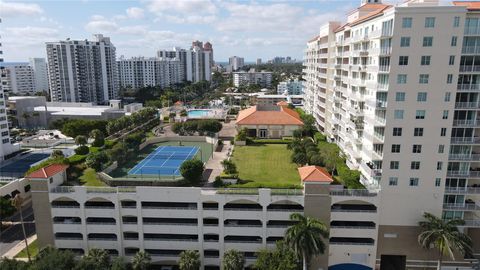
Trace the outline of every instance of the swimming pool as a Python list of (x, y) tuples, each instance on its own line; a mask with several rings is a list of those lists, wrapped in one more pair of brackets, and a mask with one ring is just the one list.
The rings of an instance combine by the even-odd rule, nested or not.
[(203, 109), (204, 110), (196, 109), (194, 110), (189, 110), (188, 113), (188, 117), (191, 118), (204, 118), (212, 116), (214, 114), (213, 110)]

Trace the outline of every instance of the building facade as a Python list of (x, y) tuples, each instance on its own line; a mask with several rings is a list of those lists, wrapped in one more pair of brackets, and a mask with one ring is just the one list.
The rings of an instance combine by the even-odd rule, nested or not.
[(277, 94), (297, 95), (303, 95), (303, 90), (304, 86), (303, 81), (300, 81), (297, 79), (293, 80), (289, 80), (281, 82), (277, 85)]
[(262, 71), (258, 72), (253, 69), (249, 70), (251, 71), (245, 72), (247, 71), (233, 72), (233, 82), (235, 87), (254, 85), (258, 85), (261, 87), (266, 88), (270, 88), (272, 85), (272, 72)]
[(319, 128), (332, 141), (337, 143), (345, 154), (349, 167), (360, 170), (362, 182), (372, 190), (381, 190), (379, 224), (376, 254), (377, 262), (400, 259), (404, 261), (407, 267), (413, 267), (420, 261), (427, 262), (432, 256), (420, 250), (405, 248), (416, 244), (419, 229), (417, 225), (425, 211), (446, 219), (461, 218), (467, 221), (462, 229), (470, 235), (476, 244), (480, 241), (480, 189), (476, 188), (480, 180), (477, 152), (478, 136), (479, 90), (475, 60), (478, 56), (479, 9), (474, 2), (456, 2), (452, 5), (442, 5), (437, 1), (417, 1), (413, 0), (394, 6), (368, 2), (348, 14), (346, 23), (331, 22), (321, 27), (319, 35), (308, 42), (304, 60), (305, 86), (305, 109), (315, 117)]
[(229, 66), (230, 66), (232, 71), (236, 71), (245, 65), (244, 63), (244, 59), (243, 57), (233, 56), (229, 58)]
[(30, 66), (33, 68), (35, 81), (35, 91), (38, 92), (48, 92), (49, 88), (48, 83), (48, 73), (46, 59), (44, 58), (30, 58)]
[(52, 101), (69, 102), (92, 102), (101, 104), (118, 97), (119, 87), (118, 69), (116, 61), (116, 49), (108, 37), (98, 34), (94, 41), (82, 40), (69, 40), (54, 42), (47, 42), (46, 47), (48, 63), (49, 87)]
[(131, 88), (136, 89), (149, 86), (159, 86), (163, 88), (182, 82), (180, 77), (183, 73), (181, 69), (180, 61), (172, 58), (150, 58), (136, 57), (128, 59), (121, 57), (117, 62), (118, 66), (120, 85), (123, 88)]
[(3, 90), (6, 94), (19, 95), (27, 95), (32, 94), (36, 92), (35, 85), (35, 77), (34, 70), (29, 63), (11, 62), (4, 62), (0, 64), (0, 78)]

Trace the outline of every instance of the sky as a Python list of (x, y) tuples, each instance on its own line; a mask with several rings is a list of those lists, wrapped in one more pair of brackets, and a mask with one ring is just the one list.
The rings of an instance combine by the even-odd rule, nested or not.
[(215, 61), (222, 62), (234, 55), (244, 57), (246, 61), (254, 61), (258, 58), (265, 60), (278, 56), (290, 56), (301, 61), (307, 41), (318, 34), (320, 26), (327, 21), (344, 20), (345, 14), (359, 5), (361, 0), (332, 0), (266, 1), (174, 0), (141, 0), (137, 1), (125, 0), (80, 0), (6, 1), (0, 0), (0, 31), (2, 47), (5, 61), (27, 61), (31, 57), (46, 57), (45, 42), (63, 40), (67, 38), (83, 40), (93, 39), (92, 35), (98, 33), (110, 37), (117, 50), (117, 57), (123, 55), (127, 57), (137, 56), (154, 57), (158, 49), (168, 49), (174, 46), (188, 48), (193, 40), (210, 41), (213, 45)]

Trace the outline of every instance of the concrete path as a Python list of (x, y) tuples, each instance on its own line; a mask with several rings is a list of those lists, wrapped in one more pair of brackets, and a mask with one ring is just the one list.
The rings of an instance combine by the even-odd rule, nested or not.
[(221, 164), (222, 161), (228, 158), (228, 153), (231, 153), (232, 147), (232, 146), (229, 141), (223, 141), (224, 144), (221, 152), (213, 152), (213, 158), (209, 159), (205, 166), (205, 170), (211, 172), (208, 176), (208, 181), (205, 186), (210, 186), (212, 185), (210, 184), (214, 182), (216, 176), (220, 175), (223, 170), (223, 168)]
[[(1, 256), (12, 259), (20, 252), (25, 248), (25, 242), (22, 240), (10, 249), (4, 254)], [(29, 245), (38, 238), (36, 234), (33, 235), (27, 238), (27, 241)]]

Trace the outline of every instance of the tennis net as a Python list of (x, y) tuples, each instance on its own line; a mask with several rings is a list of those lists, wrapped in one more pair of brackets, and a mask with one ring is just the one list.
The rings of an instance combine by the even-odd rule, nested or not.
[(150, 159), (165, 159), (182, 160), (194, 158), (195, 154), (190, 154), (172, 153), (173, 154), (157, 153), (159, 154), (155, 154), (147, 158)]

